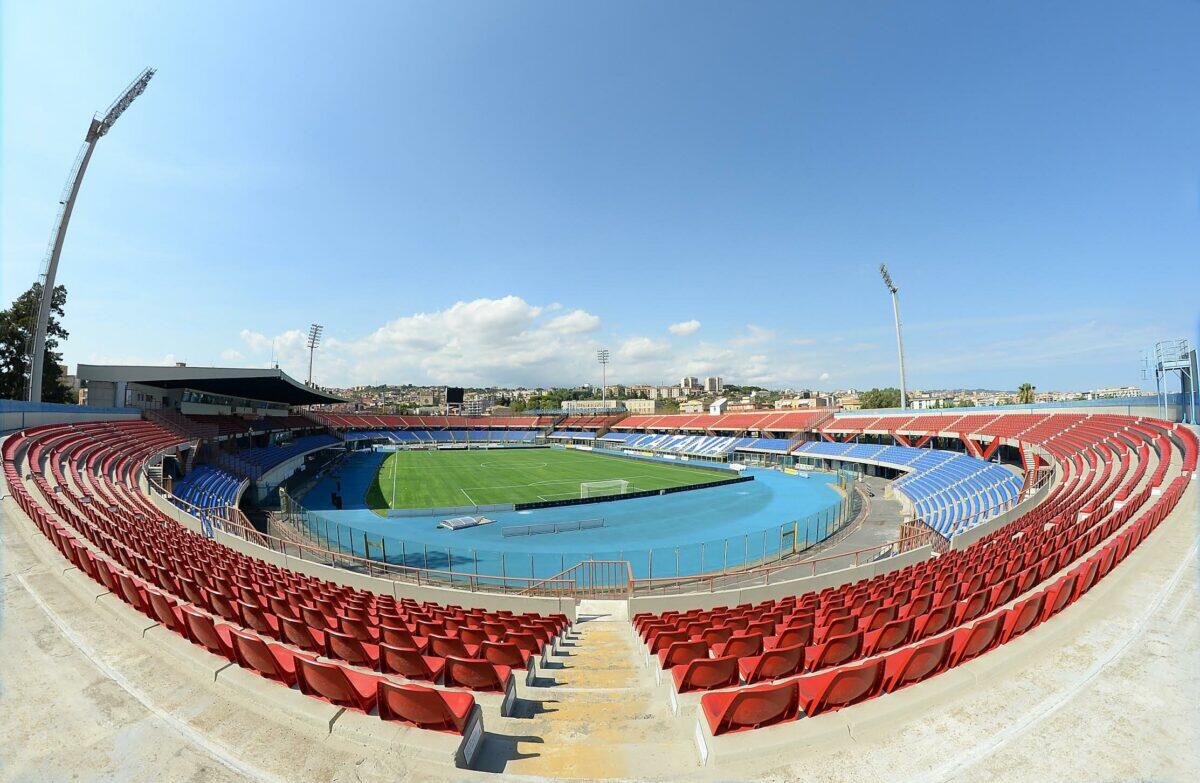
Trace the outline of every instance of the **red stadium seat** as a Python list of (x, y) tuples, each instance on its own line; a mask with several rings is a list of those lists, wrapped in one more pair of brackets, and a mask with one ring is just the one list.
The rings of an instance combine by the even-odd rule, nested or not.
[(763, 636), (757, 633), (750, 635), (736, 635), (731, 637), (728, 642), (718, 644), (713, 646), (712, 653), (714, 657), (741, 657), (757, 655), (763, 653)]
[(863, 656), (868, 657), (893, 650), (908, 643), (912, 635), (915, 623), (914, 618), (909, 617), (902, 619), (892, 620), (877, 630), (871, 631), (864, 635)]
[(443, 682), (446, 687), (460, 687), (478, 691), (504, 692), (511, 675), (509, 667), (493, 664), (483, 659), (469, 659), (450, 656), (446, 660)]
[(679, 665), (686, 664), (693, 660), (701, 658), (709, 658), (709, 645), (702, 640), (676, 642), (658, 652), (658, 658), (661, 669), (669, 669)]
[(957, 629), (953, 635), (953, 639), (950, 666), (956, 666), (973, 658), (991, 649), (1000, 643), (1004, 617), (1002, 613), (979, 621), (970, 626)]
[(282, 640), (309, 652), (321, 655), (325, 655), (325, 637), (323, 632), (313, 629), (304, 622), (293, 620), (280, 616), (279, 620)]
[(205, 647), (211, 652), (232, 661), (233, 655), (231, 629), (223, 624), (215, 624), (210, 616), (200, 613), (188, 607), (182, 607), (182, 611), (189, 637), (195, 642)]
[(937, 674), (946, 668), (949, 662), (953, 640), (952, 633), (943, 636), (930, 639), (920, 644), (900, 649), (889, 654), (884, 659), (886, 663), (884, 689), (889, 693)]
[(812, 671), (839, 665), (859, 656), (862, 650), (863, 636), (861, 631), (854, 632), (831, 638), (820, 644), (808, 647), (805, 656), (807, 670)]
[(443, 691), (417, 685), (397, 684), (382, 680), (378, 684), (378, 712), (381, 719), (387, 721), (397, 721), (423, 729), (456, 734), (463, 734), (475, 705), (474, 697), (467, 693)]
[(429, 646), (428, 650), (430, 655), (445, 658), (452, 657), (467, 658), (476, 658), (478, 651), (478, 647), (474, 645), (467, 645), (460, 639), (443, 635), (435, 634), (428, 637)]
[(527, 650), (522, 649), (512, 642), (496, 642), (485, 640), (479, 645), (479, 656), (492, 663), (507, 666), (511, 668), (524, 670), (528, 668), (528, 663), (532, 654)]
[(766, 638), (764, 642), (764, 648), (768, 650), (799, 645), (804, 646), (811, 645), (813, 640), (813, 626), (809, 624), (785, 628), (778, 636)]
[(913, 635), (914, 640), (924, 639), (938, 634), (950, 627), (953, 621), (955, 609), (953, 604), (946, 604), (936, 607), (916, 620)]
[(312, 661), (302, 657), (296, 657), (299, 689), (304, 693), (340, 706), (365, 712), (370, 712), (376, 703), (378, 685), (380, 681), (378, 677), (353, 671), (336, 664)]
[(328, 657), (338, 659), (354, 665), (372, 669), (379, 668), (379, 649), (378, 645), (361, 642), (352, 635), (332, 630), (325, 633), (326, 648), (325, 653)]
[(394, 647), (384, 643), (379, 645), (380, 658), (379, 663), (380, 671), (399, 675), (408, 679), (436, 682), (441, 680), (445, 666), (445, 659), (423, 655), (416, 649)]
[(881, 692), (884, 679), (885, 663), (881, 658), (869, 662), (834, 669), (800, 677), (798, 681), (801, 708), (805, 715), (811, 717), (826, 711), (839, 709), (876, 696)]
[(428, 649), (428, 640), (424, 637), (415, 636), (406, 629), (396, 628), (388, 626), (381, 626), (381, 642), (396, 647), (415, 649), (423, 653)]
[(1002, 644), (1020, 635), (1038, 623), (1044, 610), (1046, 596), (1046, 592), (1040, 592), (1018, 603), (1005, 614), (1004, 625), (1001, 637)]
[(188, 633), (182, 611), (176, 602), (157, 591), (149, 591), (148, 596), (154, 615), (163, 626), (180, 635), (187, 637)]
[(739, 682), (738, 658), (730, 656), (721, 658), (702, 658), (693, 660), (688, 663), (672, 667), (671, 672), (678, 693), (700, 690), (708, 690), (729, 687)]
[(794, 679), (777, 685), (748, 687), (730, 691), (707, 693), (701, 697), (702, 711), (714, 736), (772, 725), (796, 718), (799, 704), (797, 683)]
[(740, 658), (738, 664), (739, 671), (744, 682), (751, 683), (778, 679), (796, 674), (803, 669), (804, 663), (805, 647), (798, 645), (791, 647), (779, 648), (765, 652), (761, 655)]
[(297, 685), (296, 662), (297, 655), (277, 644), (268, 644), (258, 637), (233, 629), (231, 631), (235, 661), (244, 668), (250, 669), (265, 677), (278, 681), (289, 686)]

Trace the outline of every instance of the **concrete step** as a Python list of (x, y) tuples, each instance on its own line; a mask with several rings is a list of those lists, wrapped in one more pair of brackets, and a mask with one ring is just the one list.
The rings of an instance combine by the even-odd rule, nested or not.
[(641, 778), (683, 773), (696, 765), (689, 722), (672, 716), (665, 686), (655, 686), (653, 672), (645, 666), (627, 621), (588, 606), (568, 640), (541, 673), (555, 684), (523, 689), (515, 716), (488, 723), (488, 735), (477, 768), (510, 774), (570, 778)]

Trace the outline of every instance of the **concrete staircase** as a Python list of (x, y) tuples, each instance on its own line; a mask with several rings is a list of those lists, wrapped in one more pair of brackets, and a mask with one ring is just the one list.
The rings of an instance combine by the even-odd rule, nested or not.
[(653, 670), (646, 665), (627, 617), (624, 601), (582, 601), (574, 629), (547, 668), (541, 670), (535, 687), (523, 689), (514, 716), (487, 724), (488, 734), (477, 768), (506, 774), (585, 779), (619, 779), (676, 776), (697, 770), (697, 757), (691, 737), (692, 722), (672, 715), (668, 684), (656, 685)]

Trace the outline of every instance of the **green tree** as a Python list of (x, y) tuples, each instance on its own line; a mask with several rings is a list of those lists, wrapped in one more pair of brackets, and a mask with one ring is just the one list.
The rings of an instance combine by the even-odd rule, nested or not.
[(900, 406), (900, 391), (894, 387), (881, 388), (873, 388), (859, 396), (860, 406), (864, 409), (895, 408)]
[[(18, 297), (9, 308), (0, 311), (0, 399), (24, 399), (27, 393), (28, 378), (30, 370), (29, 353), (32, 342), (32, 331), (40, 301), (42, 286), (37, 283)], [(61, 355), (57, 350), (60, 341), (69, 337), (59, 320), (63, 316), (67, 295), (65, 286), (57, 285), (53, 293), (44, 350), (42, 393), (43, 401), (60, 403), (75, 402), (71, 397), (71, 389), (65, 384), (63, 370), (60, 365)]]
[(1034, 404), (1036, 397), (1035, 393), (1036, 387), (1029, 383), (1022, 383), (1019, 387), (1017, 394), (1017, 404)]
[(679, 403), (677, 400), (668, 398), (658, 400), (658, 408), (661, 413), (669, 414), (678, 413), (679, 409)]

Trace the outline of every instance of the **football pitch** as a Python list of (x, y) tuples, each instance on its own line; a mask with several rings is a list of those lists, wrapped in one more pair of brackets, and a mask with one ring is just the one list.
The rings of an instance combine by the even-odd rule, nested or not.
[(726, 480), (733, 475), (692, 467), (560, 449), (401, 451), (388, 455), (368, 489), (366, 503), (372, 510), (381, 511), (391, 508), (429, 508), (541, 502), (580, 498), (582, 482), (625, 480), (631, 492), (700, 485)]

